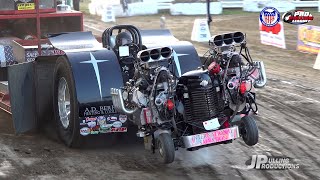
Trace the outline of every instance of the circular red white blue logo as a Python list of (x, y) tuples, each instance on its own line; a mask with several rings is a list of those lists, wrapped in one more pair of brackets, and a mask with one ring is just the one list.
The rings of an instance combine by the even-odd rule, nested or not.
[(265, 7), (260, 13), (260, 20), (262, 24), (268, 27), (272, 27), (279, 23), (280, 19), (280, 14), (278, 10), (276, 8), (272, 7)]

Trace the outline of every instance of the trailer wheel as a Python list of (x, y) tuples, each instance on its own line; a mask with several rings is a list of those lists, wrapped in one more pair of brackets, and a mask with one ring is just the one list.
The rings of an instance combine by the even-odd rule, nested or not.
[(240, 128), (240, 132), (244, 141), (248, 146), (252, 146), (258, 143), (258, 128), (257, 126), (254, 118), (250, 116), (246, 116), (242, 118), (242, 122)]
[(166, 164), (172, 163), (174, 161), (175, 155), (175, 149), (173, 141), (171, 136), (167, 133), (163, 133), (159, 135), (158, 140), (158, 150), (160, 157), (161, 161)]
[(57, 131), (60, 139), (69, 147), (79, 147), (81, 138), (80, 139), (80, 134), (78, 116), (78, 104), (76, 101), (75, 86), (72, 73), (68, 60), (64, 57), (59, 57), (56, 63), (54, 73), (54, 94), (53, 92), (54, 112), (55, 120), (57, 127)]

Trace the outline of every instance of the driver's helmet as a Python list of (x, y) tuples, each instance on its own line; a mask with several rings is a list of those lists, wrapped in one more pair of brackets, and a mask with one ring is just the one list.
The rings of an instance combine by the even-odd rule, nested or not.
[(125, 32), (120, 32), (116, 37), (116, 45), (118, 46), (122, 46), (126, 44), (132, 43), (132, 37), (129, 33)]

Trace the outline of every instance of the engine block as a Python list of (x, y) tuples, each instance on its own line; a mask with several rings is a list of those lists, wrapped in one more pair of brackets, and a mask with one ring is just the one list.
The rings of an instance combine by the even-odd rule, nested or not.
[(222, 90), (220, 86), (220, 82), (218, 78), (211, 79), (210, 75), (205, 71), (200, 71), (198, 70), (193, 72), (182, 77), (179, 83), (184, 85), (183, 96), (183, 101), (185, 113), (185, 122), (192, 122), (205, 121), (217, 116), (224, 108), (224, 102), (222, 96)]

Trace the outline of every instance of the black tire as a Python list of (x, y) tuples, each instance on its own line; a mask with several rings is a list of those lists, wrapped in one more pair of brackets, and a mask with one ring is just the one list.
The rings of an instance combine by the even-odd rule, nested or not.
[(157, 144), (158, 149), (157, 149), (161, 160), (164, 164), (168, 164), (173, 162), (175, 157), (175, 150), (174, 143), (170, 134), (166, 133), (161, 133), (158, 138)]
[(259, 137), (258, 132), (258, 128), (256, 124), (255, 119), (251, 116), (246, 116), (241, 119), (242, 122), (240, 128), (240, 134), (241, 134), (244, 141), (248, 146), (252, 146), (258, 143), (258, 139)]
[[(63, 57), (59, 57), (56, 63), (54, 71), (54, 75), (53, 98), (53, 102), (55, 121), (56, 126), (58, 135), (59, 137), (63, 142), (63, 143), (69, 147), (79, 147), (81, 143), (80, 131), (79, 127), (80, 125), (79, 123), (78, 106), (75, 89), (75, 85), (72, 73), (69, 62), (66, 58), (62, 56)], [(58, 107), (58, 92), (59, 80), (63, 78), (65, 78), (69, 91), (70, 97), (70, 111), (69, 124), (67, 128), (63, 127), (62, 123), (60, 120), (59, 112)]]

